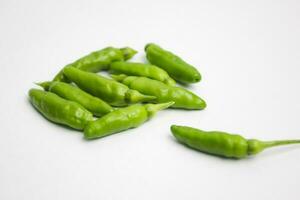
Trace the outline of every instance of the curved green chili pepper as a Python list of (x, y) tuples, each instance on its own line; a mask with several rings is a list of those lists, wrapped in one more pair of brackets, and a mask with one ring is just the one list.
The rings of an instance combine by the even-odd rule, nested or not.
[(186, 145), (192, 148), (211, 154), (232, 158), (243, 158), (247, 156), (254, 155), (262, 151), (267, 148), (275, 146), (292, 144), (296, 143), (300, 143), (300, 140), (290, 140), (268, 141), (261, 141), (254, 139), (246, 139), (239, 135), (228, 134), (228, 133), (217, 131), (212, 131), (208, 132), (197, 129), (191, 127), (183, 126), (172, 125), (171, 130), (176, 139)]
[(157, 97), (154, 101), (160, 103), (172, 101), (176, 102), (172, 106), (173, 108), (196, 109), (205, 109), (206, 105), (205, 101), (196, 95), (189, 91), (183, 88), (179, 87), (169, 86), (159, 81), (151, 79), (145, 77), (129, 76), (123, 75), (111, 75), (112, 78), (126, 85), (130, 88), (138, 91), (145, 94)]
[(111, 79), (109, 79), (97, 74), (83, 71), (73, 67), (66, 67), (64, 70), (64, 75), (71, 81), (75, 83), (78, 87), (94, 96), (98, 97), (109, 103), (110, 105), (117, 106), (123, 106), (127, 105), (131, 103), (146, 102), (157, 98), (153, 96), (144, 95), (135, 90), (130, 89), (125, 85)]
[(82, 130), (88, 122), (93, 120), (93, 115), (78, 103), (66, 100), (53, 93), (40, 90), (36, 89), (30, 89), (29, 92), (29, 97), (31, 102), (36, 109), (44, 116), (51, 121), (72, 127), (72, 128)]
[(117, 74), (123, 74), (137, 76), (142, 76), (157, 80), (163, 82), (168, 85), (174, 86), (177, 83), (169, 76), (167, 72), (160, 68), (156, 66), (147, 64), (139, 63), (128, 62), (124, 62), (119, 61), (119, 62), (112, 62), (109, 68), (112, 73)]
[(89, 94), (85, 92), (79, 88), (67, 83), (56, 81), (52, 81), (54, 82), (48, 82), (38, 83), (38, 85), (42, 87), (47, 91), (49, 91), (56, 94), (61, 97), (68, 100), (76, 102), (80, 104), (95, 115), (97, 116), (101, 116), (106, 114), (112, 111), (113, 109), (111, 106), (102, 100)]
[(162, 68), (163, 69), (173, 78), (178, 81), (184, 83), (193, 83), (198, 82), (201, 80), (201, 76), (197, 69), (191, 65), (182, 60), (181, 58), (170, 52), (163, 49), (157, 45), (152, 43), (151, 43), (145, 46), (146, 57), (150, 63)]
[[(108, 69), (108, 67), (112, 62), (116, 61), (120, 61), (127, 60), (134, 56), (134, 55), (138, 52), (133, 49), (128, 47), (125, 47), (120, 49), (112, 47), (109, 47), (93, 52), (83, 57), (72, 63), (67, 65), (67, 66), (71, 66), (85, 71), (92, 72), (98, 72), (102, 70)], [(55, 76), (54, 81), (69, 81), (63, 75), (63, 69)]]
[(144, 104), (146, 105), (136, 104), (125, 108), (121, 108), (110, 113), (95, 121), (88, 123), (84, 130), (84, 134), (86, 139), (91, 139), (98, 138), (106, 136), (131, 128), (137, 127), (146, 121), (154, 115), (158, 111), (167, 108), (175, 102), (167, 102), (169, 103), (157, 104)]

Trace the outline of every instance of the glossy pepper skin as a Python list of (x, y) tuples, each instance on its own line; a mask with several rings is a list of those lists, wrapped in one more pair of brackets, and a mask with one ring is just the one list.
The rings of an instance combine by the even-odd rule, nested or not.
[(118, 132), (137, 127), (146, 121), (154, 115), (158, 111), (169, 107), (174, 102), (167, 102), (169, 103), (157, 104), (137, 104), (115, 110), (112, 112), (95, 121), (88, 123), (84, 130), (84, 135), (86, 139), (92, 139), (99, 138), (113, 134)]
[(110, 68), (111, 73), (116, 74), (123, 74), (135, 76), (142, 76), (157, 80), (163, 82), (168, 85), (174, 86), (176, 83), (168, 74), (167, 72), (162, 69), (158, 67), (153, 65), (140, 63), (126, 62), (118, 61), (120, 62), (115, 62), (111, 63)]
[(160, 103), (172, 101), (176, 102), (170, 107), (176, 108), (191, 109), (205, 109), (206, 105), (205, 101), (196, 95), (189, 91), (181, 87), (169, 86), (159, 81), (151, 79), (145, 77), (129, 76), (123, 75), (111, 75), (113, 79), (117, 80), (126, 85), (130, 88), (138, 91), (145, 94), (157, 97), (154, 101)]
[(86, 72), (73, 67), (66, 67), (64, 70), (64, 75), (71, 81), (75, 83), (78, 87), (94, 96), (98, 97), (102, 99), (111, 105), (116, 106), (123, 106), (127, 105), (131, 103), (146, 102), (157, 98), (153, 96), (144, 95), (135, 90), (130, 89), (125, 85), (113, 80), (94, 73)]
[(293, 144), (300, 143), (300, 140), (289, 140), (267, 141), (262, 141), (254, 139), (246, 139), (239, 135), (231, 134), (219, 131), (210, 131), (210, 132), (197, 129), (191, 127), (183, 126), (172, 125), (171, 130), (176, 139), (180, 142), (190, 147), (200, 151), (219, 156), (230, 158), (244, 158), (248, 156), (254, 155), (262, 151), (267, 148), (275, 146)]
[(201, 80), (201, 76), (197, 69), (191, 65), (187, 63), (186, 62), (176, 55), (166, 50), (155, 44), (151, 43), (150, 43), (145, 46), (146, 57), (151, 64), (155, 65), (163, 69), (174, 79), (182, 83), (195, 83), (200, 81)]
[(112, 111), (113, 109), (109, 104), (104, 101), (85, 92), (79, 88), (70, 84), (62, 82), (56, 81), (52, 81), (54, 82), (44, 82), (37, 84), (42, 87), (47, 91), (49, 91), (56, 94), (61, 97), (68, 100), (73, 101), (78, 103), (94, 114), (96, 116), (102, 116)]
[[(129, 47), (119, 48), (110, 47), (106, 47), (106, 48), (91, 53), (79, 59), (72, 63), (67, 65), (68, 66), (72, 66), (81, 70), (91, 72), (98, 72), (102, 70), (108, 69), (108, 68), (110, 64), (111, 63), (115, 61), (122, 61), (127, 60), (134, 56), (134, 55), (138, 52), (133, 49)], [(69, 81), (63, 75), (63, 68), (55, 77), (52, 81)]]
[(66, 100), (53, 93), (40, 90), (36, 89), (30, 89), (29, 92), (29, 98), (33, 106), (45, 117), (49, 120), (56, 123), (66, 125), (75, 129), (82, 130), (88, 122), (93, 120), (92, 114), (79, 104), (68, 100)]

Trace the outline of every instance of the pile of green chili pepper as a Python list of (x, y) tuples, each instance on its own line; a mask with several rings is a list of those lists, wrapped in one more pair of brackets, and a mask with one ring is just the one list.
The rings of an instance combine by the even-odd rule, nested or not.
[[(150, 43), (145, 46), (146, 57), (150, 64), (130, 62), (127, 61), (138, 52), (130, 47), (119, 48), (109, 47), (91, 53), (63, 67), (52, 81), (45, 81), (36, 84), (43, 89), (29, 89), (29, 99), (33, 106), (47, 119), (53, 122), (79, 130), (83, 130), (85, 139), (94, 139), (103, 137), (139, 126), (155, 115), (156, 112), (170, 107), (178, 109), (193, 110), (201, 110), (206, 108), (206, 102), (197, 95), (182, 86), (182, 84), (198, 83), (202, 78), (198, 70), (175, 54), (162, 48), (156, 44)], [(269, 147), (296, 143), (300, 143), (300, 140), (261, 141), (254, 139), (246, 139), (241, 136), (218, 131), (207, 132), (191, 127), (172, 125), (171, 131), (176, 139), (187, 146), (205, 153), (231, 158), (241, 158), (258, 153)], [(97, 73), (105, 70), (110, 73), (110, 79)]]

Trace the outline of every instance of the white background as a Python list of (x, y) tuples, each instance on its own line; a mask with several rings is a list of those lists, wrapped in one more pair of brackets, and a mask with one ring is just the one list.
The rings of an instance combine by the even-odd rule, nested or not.
[[(225, 199), (271, 199), (275, 200), (284, 199), (295, 200), (300, 198), (299, 184), (300, 176), (300, 145), (282, 147), (266, 151), (254, 158), (239, 160), (222, 159), (197, 152), (177, 143), (171, 135), (169, 128), (171, 124), (189, 125), (206, 130), (220, 130), (241, 134), (248, 138), (273, 139), (300, 138), (300, 128), (299, 123), (300, 103), (300, 5), (299, 1), (187, 1), (172, 0), (166, 1), (126, 1), (104, 0), (86, 1), (73, 0), (49, 1), (30, 1), (0, 0), (0, 70), (1, 112), (0, 116), (1, 128), (0, 151), (0, 199), (7, 200), (27, 199), (31, 200), (100, 199), (104, 200), (117, 199), (135, 200), (172, 199)], [(203, 97), (208, 103), (207, 109), (203, 111), (167, 110), (158, 113), (156, 117), (138, 128), (98, 140), (84, 141), (80, 132), (66, 129), (47, 121), (33, 109), (27, 98), (27, 91), (34, 86), (33, 82), (51, 79), (61, 67), (90, 52), (110, 45), (118, 47), (130, 46), (140, 51), (134, 61), (145, 61), (143, 47), (147, 42), (154, 42), (176, 53), (197, 67), (203, 75), (203, 80), (198, 84), (190, 86), (191, 90)]]

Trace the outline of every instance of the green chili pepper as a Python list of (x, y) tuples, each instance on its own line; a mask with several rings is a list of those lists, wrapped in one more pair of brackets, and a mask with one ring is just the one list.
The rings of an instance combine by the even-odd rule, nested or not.
[(106, 114), (112, 111), (113, 109), (111, 106), (102, 100), (89, 94), (85, 92), (79, 88), (67, 83), (56, 81), (52, 81), (54, 82), (46, 82), (38, 83), (38, 85), (42, 87), (47, 91), (49, 91), (56, 94), (61, 97), (68, 100), (76, 102), (80, 104), (95, 115), (96, 116), (101, 116)]
[(292, 144), (296, 143), (300, 143), (300, 140), (290, 140), (268, 141), (261, 141), (254, 139), (246, 139), (239, 135), (235, 135), (223, 132), (217, 131), (209, 131), (211, 132), (204, 131), (190, 127), (184, 126), (180, 126), (172, 125), (171, 130), (173, 134), (181, 143), (185, 144), (190, 147), (207, 153), (220, 156), (232, 158), (245, 158), (243, 157), (254, 155), (262, 151), (267, 148), (275, 146)]
[(142, 76), (157, 80), (163, 82), (168, 85), (174, 86), (177, 83), (171, 78), (170, 77), (167, 72), (160, 68), (156, 66), (147, 64), (139, 63), (128, 62), (124, 62), (118, 61), (120, 62), (115, 62), (111, 63), (110, 67), (110, 71), (115, 74), (123, 74), (137, 76)]
[(29, 97), (31, 102), (36, 109), (44, 116), (49, 120), (54, 122), (60, 124), (66, 125), (76, 129), (82, 130), (88, 122), (93, 120), (92, 114), (79, 104), (68, 100), (66, 100), (53, 93), (40, 90), (36, 89), (30, 89), (29, 92)]
[(127, 105), (131, 103), (146, 102), (157, 98), (153, 96), (144, 95), (135, 90), (131, 90), (125, 85), (113, 80), (94, 73), (86, 72), (73, 67), (66, 67), (64, 70), (64, 75), (71, 81), (75, 83), (78, 87), (94, 96), (98, 97), (109, 103), (110, 105), (117, 106), (123, 106)]
[(146, 121), (154, 115), (158, 111), (167, 108), (175, 102), (167, 102), (169, 103), (157, 104), (144, 104), (146, 105), (137, 104), (129, 106), (130, 107), (121, 108), (110, 113), (95, 121), (88, 123), (84, 130), (84, 134), (86, 139), (91, 139), (98, 138), (106, 136), (131, 128), (137, 127)]
[(184, 61), (179, 57), (170, 52), (163, 49), (157, 45), (152, 43), (145, 45), (145, 47), (146, 57), (150, 63), (162, 68), (163, 69), (174, 79), (180, 82), (185, 83), (193, 83), (198, 82), (201, 80), (201, 76), (197, 69)]
[[(138, 52), (133, 49), (128, 47), (125, 47), (120, 49), (112, 47), (109, 47), (93, 52), (87, 55), (68, 65), (66, 66), (71, 66), (85, 71), (92, 72), (98, 72), (102, 70), (108, 69), (108, 68), (110, 64), (111, 63), (115, 61), (120, 61), (127, 60), (134, 56), (134, 55)], [(54, 81), (69, 81), (63, 75), (63, 69), (55, 76)]]
[(179, 87), (169, 86), (159, 81), (147, 78), (146, 77), (128, 76), (123, 74), (119, 75), (111, 75), (112, 78), (126, 85), (130, 88), (138, 91), (145, 94), (157, 97), (154, 101), (160, 103), (172, 101), (176, 102), (172, 106), (173, 108), (194, 109), (205, 109), (206, 105), (205, 101), (196, 95), (189, 91), (183, 88)]

